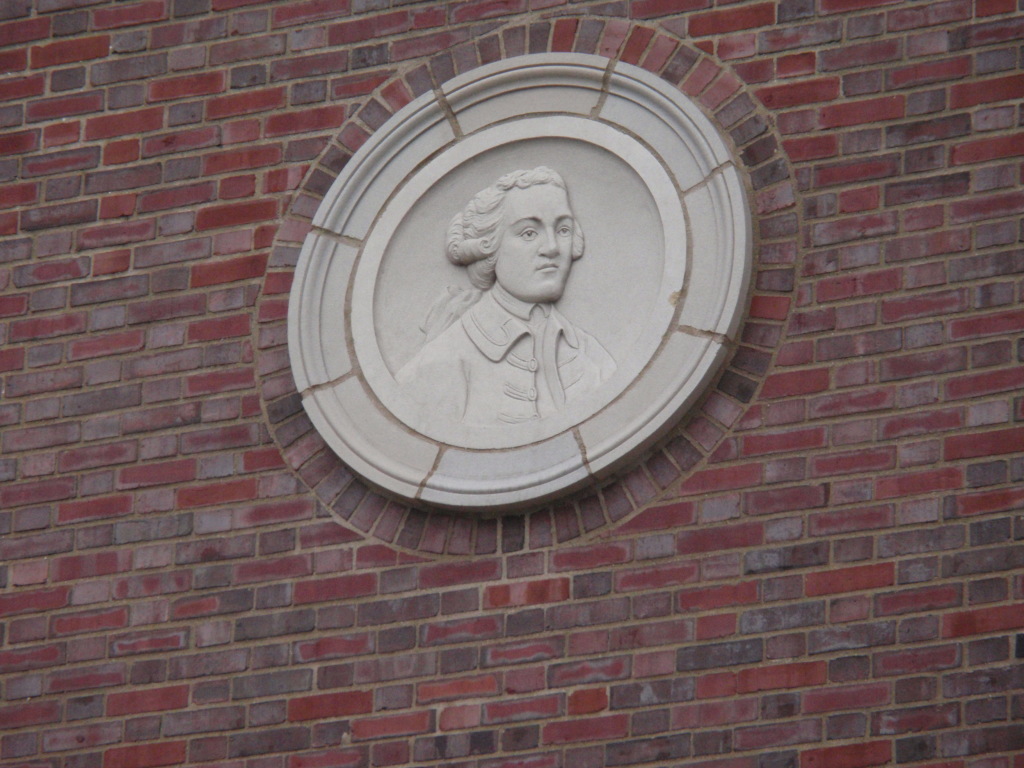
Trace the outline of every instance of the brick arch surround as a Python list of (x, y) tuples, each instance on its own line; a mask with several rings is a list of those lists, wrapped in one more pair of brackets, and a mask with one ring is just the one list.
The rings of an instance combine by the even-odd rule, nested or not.
[[(783, 336), (796, 285), (798, 206), (792, 171), (770, 121), (742, 81), (717, 59), (666, 30), (618, 19), (567, 18), (504, 25), (470, 42), (409, 64), (379, 84), (344, 123), (332, 143), (322, 151), (297, 193), (274, 248), (259, 310), (261, 326), (258, 362), (269, 425), (286, 461), (322, 503), (322, 509), (350, 530), (423, 554), (467, 555), (537, 549), (578, 539), (621, 523), (651, 503), (722, 484), (712, 467), (716, 456), (728, 456), (730, 430), (739, 423), (769, 369)], [(654, 73), (695, 101), (730, 144), (736, 164), (743, 169), (753, 210), (755, 271), (748, 314), (731, 354), (715, 384), (674, 430), (638, 462), (600, 485), (528, 513), (492, 518), (400, 504), (366, 486), (325, 444), (306, 417), (282, 352), (285, 294), (301, 242), (311, 227), (311, 217), (347, 158), (400, 107), (449, 79), (491, 61), (529, 53), (569, 51), (594, 54), (636, 65)]]

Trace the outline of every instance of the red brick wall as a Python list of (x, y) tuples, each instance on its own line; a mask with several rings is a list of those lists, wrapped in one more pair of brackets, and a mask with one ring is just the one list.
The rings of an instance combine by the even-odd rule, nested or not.
[[(1013, 1), (782, 0), (778, 2), (486, 0), (451, 2), (188, 0), (2, 0), (0, 20), (0, 764), (113, 768), (193, 764), (281, 767), (427, 765), (533, 768), (664, 764), (726, 768), (856, 768), (896, 764), (948, 768), (1024, 768), (1024, 361), (1021, 13)], [(303, 415), (288, 370), (283, 322), (293, 263), (318, 201), (350, 153), (396, 109), (437, 82), (501, 56), (567, 49), (620, 58), (654, 71), (692, 96), (734, 145), (755, 205), (756, 279), (750, 312), (728, 369), (692, 415), (643, 461), (606, 485), (529, 515), (485, 520), (399, 506), (365, 487), (327, 450)]]

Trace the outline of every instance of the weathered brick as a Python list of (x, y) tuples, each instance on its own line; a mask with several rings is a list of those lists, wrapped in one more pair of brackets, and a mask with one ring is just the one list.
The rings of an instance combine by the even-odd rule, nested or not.
[(677, 668), (680, 672), (739, 665), (760, 662), (763, 658), (763, 650), (762, 641), (758, 639), (745, 640), (682, 648), (677, 653)]

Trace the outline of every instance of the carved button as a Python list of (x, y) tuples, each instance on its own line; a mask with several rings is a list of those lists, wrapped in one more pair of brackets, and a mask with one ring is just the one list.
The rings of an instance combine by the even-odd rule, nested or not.
[(536, 359), (530, 359), (528, 362), (528, 366), (529, 370), (535, 372), (538, 368), (538, 363)]
[(531, 387), (528, 392), (528, 399), (534, 402), (537, 398), (537, 393), (536, 389)]

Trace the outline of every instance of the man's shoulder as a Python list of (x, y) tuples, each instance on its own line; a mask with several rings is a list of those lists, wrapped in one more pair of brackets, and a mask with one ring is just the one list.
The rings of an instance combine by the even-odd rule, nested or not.
[(455, 322), (433, 339), (425, 343), (420, 349), (398, 372), (396, 379), (403, 383), (426, 374), (436, 377), (440, 373), (461, 368), (461, 362), (473, 349), (460, 322)]

